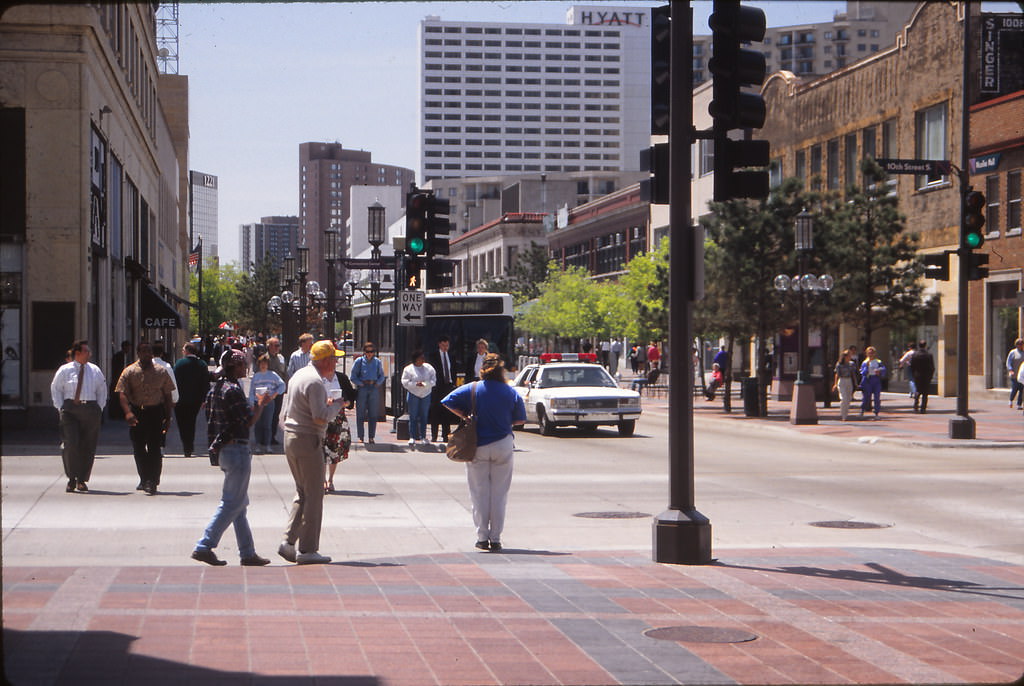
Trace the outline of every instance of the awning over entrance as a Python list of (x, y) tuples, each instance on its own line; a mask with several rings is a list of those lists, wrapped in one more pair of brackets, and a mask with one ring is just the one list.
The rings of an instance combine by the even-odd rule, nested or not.
[(177, 311), (155, 290), (150, 286), (144, 284), (142, 289), (141, 308), (141, 316), (142, 328), (150, 329), (169, 328), (183, 328), (181, 317)]

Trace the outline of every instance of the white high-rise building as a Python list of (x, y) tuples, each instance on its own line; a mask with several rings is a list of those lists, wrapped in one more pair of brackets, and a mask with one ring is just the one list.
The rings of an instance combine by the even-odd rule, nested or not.
[(534, 24), (446, 21), (432, 15), (421, 22), (421, 179), (531, 173), (639, 170), (639, 150), (650, 146), (650, 8), (604, 5), (570, 7), (565, 24)]

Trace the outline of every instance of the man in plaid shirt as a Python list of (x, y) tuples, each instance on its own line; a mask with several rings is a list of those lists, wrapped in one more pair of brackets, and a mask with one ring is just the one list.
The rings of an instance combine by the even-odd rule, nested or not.
[(250, 479), (252, 457), (248, 441), (249, 429), (256, 421), (269, 401), (269, 395), (260, 396), (253, 413), (237, 380), (247, 372), (244, 352), (230, 348), (220, 357), (223, 376), (209, 392), (206, 399), (209, 436), (213, 437), (210, 447), (211, 462), (219, 465), (224, 474), (223, 490), (219, 506), (191, 555), (192, 559), (216, 566), (228, 564), (216, 556), (213, 550), (229, 525), (234, 526), (242, 566), (264, 566), (270, 560), (256, 554), (252, 533), (246, 517), (248, 501), (247, 491)]

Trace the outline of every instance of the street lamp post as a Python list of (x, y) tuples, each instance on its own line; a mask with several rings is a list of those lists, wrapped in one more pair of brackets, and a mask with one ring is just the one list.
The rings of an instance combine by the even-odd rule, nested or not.
[(304, 243), (298, 247), (298, 261), (297, 270), (299, 277), (299, 307), (300, 335), (306, 331), (308, 324), (307, 325), (306, 295), (307, 289), (306, 278), (309, 273), (309, 247)]
[(830, 275), (817, 276), (806, 273), (806, 263), (807, 255), (813, 248), (813, 215), (804, 209), (796, 218), (795, 227), (795, 247), (798, 259), (798, 274), (791, 278), (785, 275), (776, 276), (774, 282), (775, 288), (781, 292), (791, 290), (799, 295), (799, 344), (797, 377), (793, 390), (790, 418), (792, 424), (817, 424), (818, 420), (815, 397), (815, 390), (810, 377), (808, 354), (809, 354), (806, 298), (809, 292), (830, 291), (834, 281)]
[(328, 335), (332, 341), (336, 339), (336, 284), (335, 265), (340, 256), (340, 232), (333, 228), (324, 231), (325, 259), (328, 265), (327, 284), (327, 316), (326, 320)]
[[(385, 207), (376, 201), (368, 207), (367, 238), (372, 247), (371, 257), (375, 262), (379, 262), (381, 255), (380, 246), (385, 240)], [(371, 277), (371, 325), (375, 343), (379, 345), (381, 333), (380, 308), (380, 276), (379, 269), (375, 268)]]

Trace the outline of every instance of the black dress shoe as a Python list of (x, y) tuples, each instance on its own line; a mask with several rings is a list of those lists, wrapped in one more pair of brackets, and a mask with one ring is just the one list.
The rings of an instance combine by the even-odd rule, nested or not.
[(157, 486), (155, 482), (146, 482), (144, 490), (147, 495), (157, 495)]
[(270, 563), (270, 560), (262, 557), (256, 554), (250, 556), (241, 558), (240, 563), (243, 566), (264, 566)]
[(491, 541), (489, 545), (490, 552), (502, 552), (502, 544), (497, 541)]
[(140, 480), (139, 484), (137, 485), (136, 490), (142, 491), (146, 490), (146, 482)]
[(66, 487), (66, 492), (74, 492), (76, 487), (76, 480), (74, 479), (69, 479), (69, 480)]
[(212, 566), (223, 566), (227, 565), (227, 562), (218, 558), (212, 550), (208, 549), (196, 549), (191, 554), (191, 558), (198, 561), (203, 562)]
[(482, 550), (487, 551), (492, 550), (488, 541), (478, 541), (475, 543), (475, 547)]
[(82, 492), (88, 492), (88, 487), (86, 483), (84, 482), (78, 481), (76, 487), (77, 491)]

